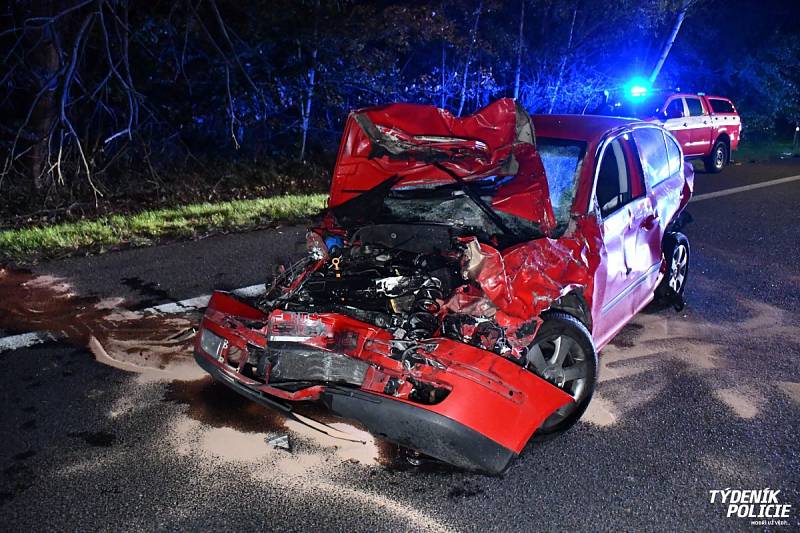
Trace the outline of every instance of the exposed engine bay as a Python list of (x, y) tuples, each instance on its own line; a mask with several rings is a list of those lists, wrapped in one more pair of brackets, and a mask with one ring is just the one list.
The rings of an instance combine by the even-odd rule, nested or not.
[[(341, 238), (329, 239), (330, 248), (326, 249), (320, 235), (312, 232), (308, 235), (310, 255), (274, 281), (273, 286), (259, 305), (266, 313), (277, 309), (297, 313), (337, 313), (379, 327), (391, 334), (391, 355), (409, 369), (417, 364), (431, 364), (430, 360), (417, 355), (426, 338), (444, 337), (505, 356), (519, 364), (524, 364), (524, 347), (513, 349), (506, 338), (504, 329), (495, 322), (496, 307), (480, 293), (480, 288), (470, 276), (469, 249), (473, 240), (456, 236), (452, 227), (445, 225), (410, 225), (380, 224), (357, 229), (347, 243)], [(282, 354), (273, 361), (272, 375), (273, 379), (339, 379), (359, 385), (363, 376), (359, 371), (350, 376), (330, 373), (335, 365), (328, 367), (328, 373), (309, 373), (308, 368), (299, 369), (303, 376), (296, 376), (282, 367)], [(467, 295), (473, 295), (467, 312), (458, 312), (459, 301)], [(277, 334), (268, 339), (268, 345), (282, 342), (292, 336)]]

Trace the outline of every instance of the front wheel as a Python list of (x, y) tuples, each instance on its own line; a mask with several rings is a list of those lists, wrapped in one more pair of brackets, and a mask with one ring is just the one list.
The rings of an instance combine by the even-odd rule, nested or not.
[(728, 160), (728, 149), (727, 144), (723, 141), (717, 141), (708, 157), (703, 161), (707, 172), (712, 173), (718, 173), (722, 171)]
[(588, 406), (596, 385), (598, 364), (597, 357), (590, 333), (582, 323), (570, 315), (559, 312), (551, 312), (543, 315), (543, 322), (527, 353), (527, 368), (534, 373), (558, 387), (572, 396), (574, 401), (557, 410), (544, 421), (537, 432), (537, 436), (559, 433), (565, 431), (577, 422)]

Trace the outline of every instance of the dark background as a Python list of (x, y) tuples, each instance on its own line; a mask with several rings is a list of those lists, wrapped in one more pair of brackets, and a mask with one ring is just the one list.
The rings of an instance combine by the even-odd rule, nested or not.
[(680, 11), (687, 7), (683, 24), (654, 86), (729, 96), (743, 114), (745, 141), (772, 138), (790, 139), (800, 114), (800, 2), (773, 0), (563, 0), (455, 0), (418, 3), (383, 1), (222, 1), (35, 0), (11, 2), (0, 10), (0, 208), (6, 216), (46, 209), (67, 214), (148, 206), (198, 200), (325, 190), (346, 114), (353, 108), (395, 101), (432, 103), (458, 114), (468, 114), (501, 96), (517, 96), (531, 112), (579, 112), (594, 107), (601, 90), (619, 91), (632, 76), (649, 76)]

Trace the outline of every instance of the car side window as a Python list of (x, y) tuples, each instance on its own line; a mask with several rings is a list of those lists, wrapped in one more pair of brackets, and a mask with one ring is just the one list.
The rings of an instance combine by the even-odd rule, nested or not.
[(671, 135), (665, 134), (670, 175), (681, 172), (683, 165), (680, 148), (675, 140)]
[(597, 201), (603, 218), (612, 213), (632, 199), (630, 183), (630, 174), (620, 137), (607, 144), (598, 171), (596, 190)]
[(685, 99), (689, 112), (689, 116), (700, 116), (704, 114), (702, 104), (699, 98), (687, 98)]
[(684, 111), (683, 102), (683, 98), (674, 98), (668, 105), (665, 111), (667, 118), (674, 118), (681, 117)]
[(656, 185), (671, 175), (669, 161), (664, 136), (661, 130), (653, 127), (636, 128), (633, 133), (643, 170), (647, 180), (651, 187)]

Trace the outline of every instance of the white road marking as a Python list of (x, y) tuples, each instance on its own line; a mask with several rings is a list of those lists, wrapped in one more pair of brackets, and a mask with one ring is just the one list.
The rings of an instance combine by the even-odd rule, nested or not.
[[(176, 302), (172, 302), (144, 309), (142, 312), (170, 314), (202, 309), (206, 307), (210, 299), (211, 295), (204, 295)], [(258, 284), (236, 289), (231, 291), (234, 295), (242, 297), (253, 297), (261, 295), (265, 292), (265, 284)]]
[(712, 192), (698, 195), (692, 197), (690, 202), (695, 202), (729, 195), (747, 191), (791, 182), (800, 180), (800, 175), (797, 175), (788, 177), (737, 187)]
[(44, 343), (56, 339), (53, 335), (48, 332), (32, 332), (4, 337), (0, 339), (0, 353), (10, 350), (14, 350)]
[[(58, 336), (46, 331), (34, 331), (0, 338), (0, 353), (40, 344), (58, 339)], [(176, 302), (172, 302), (144, 309), (141, 312), (149, 313), (172, 314), (191, 311), (200, 310), (206, 307), (211, 296), (207, 294)], [(230, 291), (235, 295), (242, 297), (257, 297), (265, 292), (265, 284), (258, 284)]]

